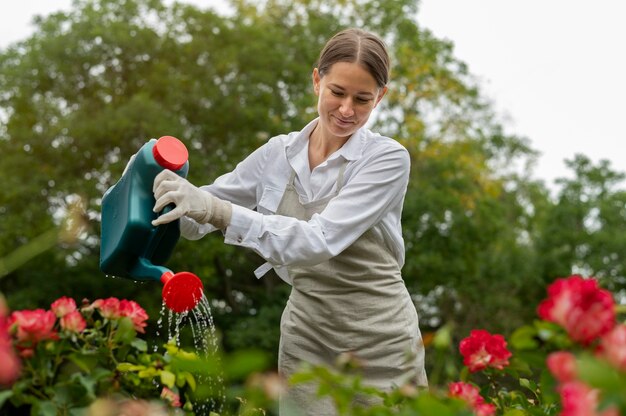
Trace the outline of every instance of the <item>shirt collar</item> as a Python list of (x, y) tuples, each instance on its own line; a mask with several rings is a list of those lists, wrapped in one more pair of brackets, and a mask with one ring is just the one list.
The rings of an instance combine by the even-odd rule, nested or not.
[[(366, 142), (366, 130), (363, 126), (353, 134), (345, 144), (330, 157), (333, 159), (340, 156), (349, 161), (351, 161), (359, 159), (363, 153)], [(309, 137), (318, 122), (319, 118), (316, 118), (306, 125), (296, 136), (293, 142), (292, 142), (285, 147), (286, 156), (289, 161), (291, 159), (297, 154), (308, 144)]]

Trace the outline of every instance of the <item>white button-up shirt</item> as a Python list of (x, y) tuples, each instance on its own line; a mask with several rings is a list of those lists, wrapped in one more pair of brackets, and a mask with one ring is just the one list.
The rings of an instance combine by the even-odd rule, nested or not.
[[(234, 170), (218, 178), (213, 184), (201, 187), (217, 197), (233, 203), (231, 221), (225, 232), (225, 243), (251, 248), (270, 263), (285, 281), (285, 265), (314, 265), (329, 259), (340, 253), (370, 228), (382, 240), (396, 257), (400, 267), (404, 265), (404, 245), (401, 228), (401, 213), (409, 177), (410, 159), (407, 150), (395, 140), (372, 132), (365, 128), (359, 129), (344, 145), (311, 171), (308, 160), (308, 139), (317, 123), (317, 119), (309, 123), (302, 131), (274, 137), (238, 164)], [(313, 202), (335, 193), (339, 169), (346, 164), (341, 191), (327, 203), (325, 210), (306, 221), (275, 214), (293, 170), (296, 174), (295, 186), (302, 203)], [(216, 229), (211, 224), (200, 225), (185, 216), (181, 221), (181, 233), (187, 239), (197, 239)]]

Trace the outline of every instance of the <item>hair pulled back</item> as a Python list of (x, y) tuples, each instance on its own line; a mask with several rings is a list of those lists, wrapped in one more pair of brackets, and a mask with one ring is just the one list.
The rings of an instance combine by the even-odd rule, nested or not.
[(390, 59), (385, 44), (377, 35), (358, 28), (348, 28), (337, 33), (328, 41), (320, 53), (318, 61), (318, 69), (319, 73), (322, 77), (329, 72), (333, 64), (340, 62), (356, 63), (360, 65), (372, 75), (376, 82), (379, 88), (385, 87), (389, 81), (390, 65)]

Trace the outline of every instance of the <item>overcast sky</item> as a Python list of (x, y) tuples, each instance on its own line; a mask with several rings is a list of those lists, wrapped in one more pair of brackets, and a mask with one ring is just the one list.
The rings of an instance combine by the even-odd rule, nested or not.
[[(532, 147), (542, 153), (534, 176), (545, 180), (549, 186), (556, 177), (568, 175), (563, 160), (572, 158), (575, 153), (583, 153), (596, 162), (601, 159), (610, 159), (615, 170), (626, 171), (626, 128), (622, 125), (626, 118), (626, 0), (422, 0), (417, 23), (431, 30), (438, 37), (454, 42), (456, 56), (468, 64), (471, 72), (479, 78), (484, 91), (494, 102), (498, 113), (508, 120), (507, 131), (529, 138)], [(3, 1), (0, 7), (0, 48), (29, 36), (33, 29), (30, 23), (33, 16), (71, 8), (71, 0), (22, 0), (15, 2)], [(187, 0), (200, 6), (223, 3), (221, 0)]]

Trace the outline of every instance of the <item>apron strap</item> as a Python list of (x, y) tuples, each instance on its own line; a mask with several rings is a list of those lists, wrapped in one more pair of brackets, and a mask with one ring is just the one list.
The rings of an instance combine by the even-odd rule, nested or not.
[(288, 184), (293, 185), (295, 185), (295, 179), (296, 175), (295, 168), (294, 170), (292, 166), (291, 171), (290, 178), (288, 182)]

